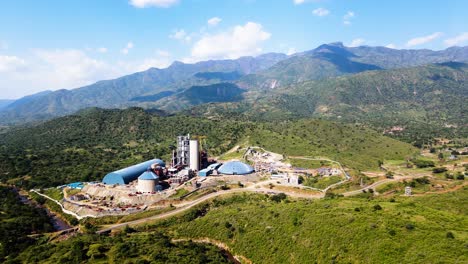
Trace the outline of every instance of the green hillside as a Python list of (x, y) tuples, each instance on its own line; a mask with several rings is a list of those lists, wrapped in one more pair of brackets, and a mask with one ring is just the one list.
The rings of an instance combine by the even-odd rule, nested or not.
[(202, 204), (182, 215), (167, 220), (134, 227), (114, 236), (79, 235), (62, 242), (50, 243), (39, 243), (22, 253), (15, 259), (24, 263), (39, 262), (92, 261), (106, 263), (126, 260), (135, 263), (160, 260), (175, 263), (204, 263), (223, 259), (210, 244), (195, 244), (189, 241), (184, 244), (171, 243), (170, 239), (186, 239), (193, 242), (199, 239), (208, 239), (226, 245), (232, 255), (237, 255), (254, 263), (345, 263), (466, 263), (468, 259), (466, 248), (467, 230), (467, 207), (465, 201), (468, 197), (468, 189), (464, 188), (455, 192), (421, 197), (363, 198), (344, 198), (307, 201), (288, 198), (282, 200), (274, 196), (247, 194), (221, 198)]
[(227, 151), (240, 142), (250, 141), (251, 145), (259, 145), (271, 150), (287, 155), (313, 155), (324, 156), (342, 161), (345, 166), (356, 169), (378, 168), (378, 160), (402, 159), (414, 153), (414, 149), (409, 145), (383, 136), (377, 133), (358, 126), (349, 126), (327, 121), (302, 120), (282, 123), (267, 123), (242, 122), (226, 119), (220, 121), (180, 115), (164, 117), (147, 113), (138, 107), (125, 110), (112, 110), (90, 109), (79, 114), (56, 119), (33, 127), (17, 128), (0, 135), (0, 177), (3, 182), (8, 181), (28, 188), (41, 186), (56, 186), (67, 182), (101, 180), (106, 173), (155, 157), (169, 159), (171, 151), (170, 147), (175, 144), (176, 136), (182, 134), (203, 135), (207, 136), (207, 145), (210, 155), (218, 155)]
[(179, 111), (190, 108), (197, 105), (209, 103), (224, 102), (231, 102), (243, 100), (243, 94), (245, 90), (239, 88), (236, 84), (222, 82), (214, 84), (201, 86), (192, 86), (182, 91), (164, 99), (156, 100), (156, 103), (146, 105), (149, 107), (154, 107), (172, 112)]
[(239, 119), (264, 120), (312, 117), (319, 117), (348, 122), (368, 124), (381, 131), (396, 126), (404, 126), (407, 130), (402, 132), (402, 136), (410, 142), (426, 134), (430, 137), (444, 135), (452, 137), (463, 137), (467, 135), (465, 114), (468, 110), (466, 104), (468, 92), (468, 64), (452, 62), (418, 67), (381, 71), (369, 71), (350, 76), (345, 76), (316, 81), (310, 81), (275, 90), (269, 93), (259, 92), (251, 92), (247, 98), (241, 102), (217, 105), (210, 105), (195, 109), (191, 112), (210, 117), (235, 116), (240, 116)]

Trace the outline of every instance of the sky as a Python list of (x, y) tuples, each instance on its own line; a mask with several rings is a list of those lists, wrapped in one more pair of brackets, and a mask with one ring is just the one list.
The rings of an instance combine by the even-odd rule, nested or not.
[(462, 0), (441, 1), (437, 0), (414, 1), (402, 0), (382, 1), (370, 0), (54, 0), (15, 0), (0, 2), (0, 99), (14, 99), (45, 90), (70, 89), (88, 85), (100, 80), (111, 79), (153, 67), (164, 68), (176, 60), (188, 63), (212, 59), (233, 59), (243, 56), (254, 56), (268, 52), (280, 52), (288, 54), (312, 49), (324, 43), (340, 41), (347, 46), (385, 46), (397, 49), (419, 49), (424, 48), (439, 50), (452, 46), (468, 46), (468, 1)]

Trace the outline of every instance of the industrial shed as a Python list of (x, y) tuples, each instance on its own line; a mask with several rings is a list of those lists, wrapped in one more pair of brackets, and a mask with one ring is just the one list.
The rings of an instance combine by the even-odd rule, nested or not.
[(116, 171), (110, 173), (105, 176), (103, 180), (103, 184), (127, 184), (135, 180), (153, 164), (157, 164), (162, 167), (165, 167), (165, 163), (159, 159), (154, 159), (135, 165)]
[(254, 168), (249, 165), (239, 161), (231, 161), (226, 163), (225, 163), (221, 166), (218, 168), (218, 172), (222, 174), (233, 175), (242, 175), (249, 174), (254, 172)]

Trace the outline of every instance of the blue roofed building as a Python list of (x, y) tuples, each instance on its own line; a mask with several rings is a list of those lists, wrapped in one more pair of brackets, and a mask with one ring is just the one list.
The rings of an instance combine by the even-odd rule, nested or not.
[(143, 173), (153, 164), (157, 164), (162, 167), (165, 167), (165, 163), (159, 159), (154, 159), (135, 165), (116, 171), (110, 173), (105, 176), (102, 182), (109, 185), (116, 184), (127, 184), (135, 180)]

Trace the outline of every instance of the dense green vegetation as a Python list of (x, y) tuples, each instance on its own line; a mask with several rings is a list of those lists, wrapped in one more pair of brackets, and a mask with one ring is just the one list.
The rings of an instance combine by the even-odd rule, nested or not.
[(29, 235), (53, 231), (53, 227), (49, 220), (45, 211), (22, 203), (16, 191), (9, 187), (1, 186), (0, 184), (0, 262), (4, 261), (7, 256), (14, 257), (27, 247), (35, 243), (34, 239), (29, 237)]
[(222, 254), (221, 250), (214, 246), (210, 245), (199, 244), (191, 242), (172, 242), (170, 238), (162, 233), (158, 232), (141, 233), (133, 234), (132, 228), (127, 228), (126, 232), (114, 237), (110, 237), (95, 235), (81, 235), (59, 243), (41, 243), (28, 249), (12, 262), (18, 261), (24, 263), (82, 263), (86, 262), (99, 263), (199, 263), (229, 263), (227, 257)]
[(288, 201), (278, 202), (261, 195), (247, 195), (215, 201), (208, 207), (199, 208), (194, 211), (203, 212), (202, 216), (193, 218), (193, 213), (177, 219), (173, 219), (150, 227), (142, 227), (141, 230), (168, 228), (175, 237), (190, 238), (201, 238), (208, 237), (225, 243), (237, 254), (245, 256), (255, 263), (309, 263), (313, 260), (319, 263), (431, 263), (435, 260), (439, 263), (463, 263), (468, 261), (468, 255), (466, 251), (466, 240), (468, 236), (467, 205), (463, 201), (468, 198), (468, 192), (466, 188), (458, 192), (420, 197), (368, 198), (343, 198), (308, 201)]
[(247, 140), (253, 145), (260, 145), (269, 150), (290, 156), (295, 155), (325, 156), (342, 161), (344, 165), (359, 169), (377, 168), (379, 160), (394, 159), (402, 159), (414, 153), (414, 149), (406, 144), (380, 135), (366, 128), (317, 120), (302, 120), (275, 124), (267, 123), (239, 122), (228, 120), (219, 121), (180, 115), (165, 117), (150, 114), (140, 109), (132, 108), (125, 110), (112, 110), (90, 109), (78, 114), (57, 119), (32, 127), (16, 128), (0, 136), (0, 179), (28, 188), (57, 186), (69, 182), (101, 180), (106, 173), (146, 160), (156, 157), (168, 160), (177, 135), (187, 134), (207, 136), (207, 149), (211, 155), (217, 155), (225, 152), (240, 142)]
[[(212, 118), (236, 118), (240, 120), (280, 120), (309, 117), (318, 117), (344, 122), (365, 124), (380, 131), (392, 132), (392, 136), (403, 139), (408, 142), (420, 144), (436, 137), (465, 138), (468, 134), (465, 124), (466, 103), (468, 91), (468, 65), (463, 63), (444, 63), (419, 67), (379, 71), (370, 71), (348, 76), (299, 83), (294, 85), (269, 91), (252, 92), (245, 95), (246, 99), (241, 102), (234, 103), (216, 104), (195, 108), (192, 112)], [(394, 126), (403, 128), (403, 131), (390, 131)]]

